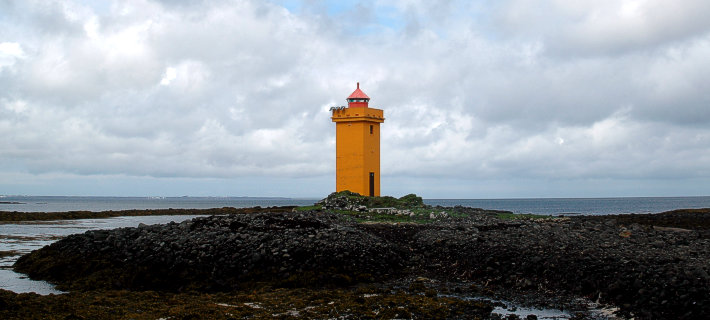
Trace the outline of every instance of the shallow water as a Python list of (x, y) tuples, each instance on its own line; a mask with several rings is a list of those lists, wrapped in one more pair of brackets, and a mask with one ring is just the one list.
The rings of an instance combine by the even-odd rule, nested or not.
[(18, 273), (8, 269), (0, 269), (0, 289), (12, 291), (18, 293), (28, 293), (32, 292), (44, 295), (53, 294), (60, 294), (64, 292), (55, 289), (53, 285), (44, 281), (37, 281), (29, 279), (26, 275)]
[(505, 317), (509, 315), (514, 314), (518, 316), (522, 319), (524, 319), (529, 315), (533, 315), (537, 316), (537, 319), (546, 319), (550, 320), (555, 319), (570, 319), (572, 315), (562, 310), (545, 308), (534, 308), (516, 307), (514, 304), (510, 303), (503, 307), (495, 307), (492, 312), (499, 314)]
[(29, 279), (26, 275), (14, 272), (10, 269), (14, 263), (20, 256), (50, 244), (68, 235), (82, 233), (91, 230), (111, 229), (123, 227), (135, 227), (142, 223), (147, 225), (167, 223), (172, 221), (179, 222), (201, 216), (202, 215), (166, 215), (164, 216), (129, 216), (99, 219), (60, 220), (55, 221), (23, 222), (12, 224), (0, 224), (0, 253), (6, 253), (5, 257), (0, 257), (0, 288), (20, 293), (33, 292), (44, 295), (62, 293), (54, 288), (54, 286), (44, 281), (36, 281)]

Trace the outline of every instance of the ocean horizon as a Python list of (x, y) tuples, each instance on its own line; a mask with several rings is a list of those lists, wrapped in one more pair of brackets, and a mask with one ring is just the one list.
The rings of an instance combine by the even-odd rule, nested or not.
[[(168, 197), (151, 196), (147, 197), (78, 196), (40, 196), (0, 195), (0, 211), (39, 212), (146, 210), (151, 209), (202, 209), (228, 207), (243, 208), (247, 207), (296, 206), (306, 206), (314, 204), (320, 198), (259, 197), (241, 196), (236, 197), (218, 196), (194, 197), (190, 196)], [(424, 199), (424, 204), (449, 207), (460, 206), (497, 210), (511, 211), (515, 213), (547, 214), (554, 215), (582, 214), (589, 215), (643, 213), (656, 213), (679, 209), (710, 208), (710, 196), (688, 196), (684, 197), (615, 197), (593, 198), (519, 198), (497, 199)]]

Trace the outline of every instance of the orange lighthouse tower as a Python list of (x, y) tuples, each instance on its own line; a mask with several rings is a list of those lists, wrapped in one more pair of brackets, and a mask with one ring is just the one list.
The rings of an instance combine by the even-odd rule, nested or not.
[(336, 123), (336, 192), (347, 190), (369, 196), (380, 196), (380, 123), (384, 123), (383, 111), (379, 109), (369, 108), (368, 104), (370, 99), (364, 92), (360, 90), (358, 81), (356, 90), (347, 98), (348, 107), (332, 107), (332, 121)]

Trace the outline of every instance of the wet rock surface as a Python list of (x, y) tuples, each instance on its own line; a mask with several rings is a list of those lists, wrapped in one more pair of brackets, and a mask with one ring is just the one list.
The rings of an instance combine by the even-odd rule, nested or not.
[[(494, 214), (479, 209), (455, 208), (456, 213), (466, 217), (439, 220), (424, 224), (355, 223), (328, 211), (297, 213), (259, 213), (201, 218), (181, 223), (91, 232), (69, 237), (19, 259), (14, 268), (35, 278), (50, 280), (74, 291), (100, 288), (183, 291), (194, 289), (213, 292), (234, 290), (265, 283), (282, 287), (334, 287), (421, 277), (439, 282), (470, 282), (469, 290), (485, 292), (514, 292), (553, 296), (572, 295), (619, 306), (621, 315), (644, 319), (659, 318), (696, 319), (710, 313), (710, 268), (710, 239), (706, 227), (710, 210), (671, 213), (678, 219), (670, 219), (666, 214), (559, 218), (499, 220)], [(435, 295), (443, 288), (434, 286), (429, 294)], [(671, 222), (683, 220), (682, 228)]]

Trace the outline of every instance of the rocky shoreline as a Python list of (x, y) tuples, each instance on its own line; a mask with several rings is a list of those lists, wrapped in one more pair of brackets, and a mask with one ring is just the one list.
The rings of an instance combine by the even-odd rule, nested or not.
[(23, 221), (39, 221), (58, 220), (81, 219), (107, 218), (125, 216), (147, 216), (170, 215), (218, 215), (237, 214), (261, 212), (291, 212), (295, 207), (293, 206), (263, 208), (259, 207), (243, 208), (236, 208), (230, 207), (206, 209), (160, 209), (138, 210), (130, 210), (102, 211), (98, 212), (88, 211), (46, 212), (38, 212), (0, 211), (0, 224), (5, 223), (13, 223)]
[[(458, 305), (459, 311), (436, 316), (444, 318), (495, 318), (490, 302), (468, 299), (476, 296), (499, 297), (538, 297), (537, 304), (571, 308), (576, 298), (615, 305), (618, 317), (694, 319), (710, 313), (710, 249), (710, 210), (704, 209), (642, 215), (591, 216), (538, 219), (500, 219), (500, 212), (461, 207), (432, 209), (447, 213), (435, 219), (414, 219), (418, 223), (361, 221), (358, 213), (344, 214), (331, 204), (327, 209), (319, 207), (297, 212), (260, 212), (204, 217), (179, 223), (89, 232), (68, 237), (20, 258), (13, 268), (36, 279), (48, 280), (78, 296), (82, 292), (159, 292), (179, 296), (192, 292), (208, 294), (240, 293), (277, 288), (273, 290), (306, 290), (332, 296), (346, 307), (353, 299), (365, 301), (369, 293), (352, 296), (354, 290), (376, 290), (376, 294), (393, 298), (390, 317), (428, 318), (416, 305), (425, 296), (432, 305)], [(598, 318), (582, 308), (575, 311), (577, 318)], [(397, 314), (395, 306), (407, 305), (408, 313)], [(5, 315), (2, 305), (11, 305), (9, 297), (0, 302), (0, 315)], [(347, 318), (358, 318), (357, 312), (339, 314)], [(349, 297), (339, 301), (333, 292)], [(330, 316), (323, 314), (308, 317)]]

